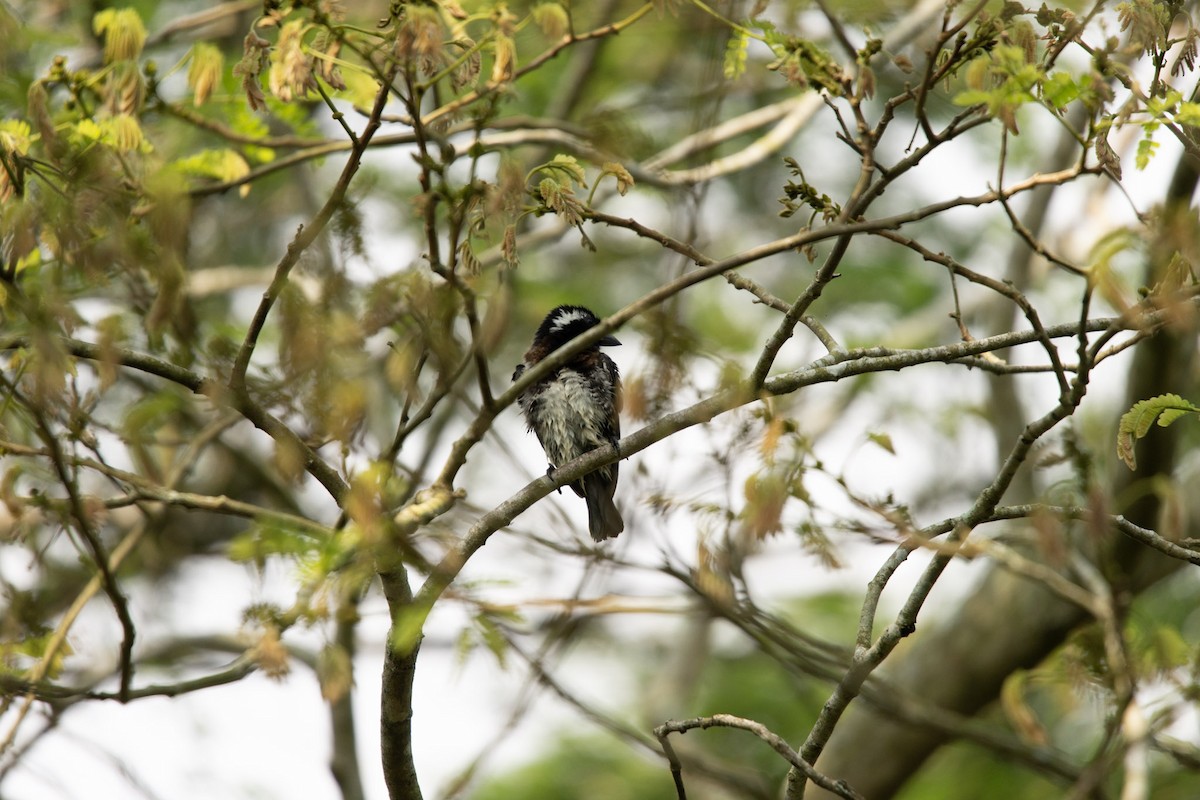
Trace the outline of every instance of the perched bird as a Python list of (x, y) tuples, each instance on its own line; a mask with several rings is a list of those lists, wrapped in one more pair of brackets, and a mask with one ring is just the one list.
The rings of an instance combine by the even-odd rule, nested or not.
[[(599, 348), (621, 344), (614, 336), (608, 334), (530, 387), (517, 400), (530, 430), (536, 434), (551, 464), (547, 472), (605, 444), (616, 444), (620, 437), (619, 412), (621, 405), (621, 386), (617, 365)], [(613, 499), (618, 477), (618, 464), (614, 462), (598, 469), (569, 484), (573, 491), (587, 501), (590, 534), (596, 542), (617, 536), (625, 526)], [(551, 310), (537, 330), (532, 344), (514, 373), (513, 380), (571, 340), (599, 323), (599, 319), (586, 307), (563, 305)]]

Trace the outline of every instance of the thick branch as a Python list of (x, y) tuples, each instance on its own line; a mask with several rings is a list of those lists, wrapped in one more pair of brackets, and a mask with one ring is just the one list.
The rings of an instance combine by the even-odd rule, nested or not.
[(422, 796), (412, 752), (412, 694), (421, 634), (419, 627), (412, 627), (412, 594), (403, 565), (397, 565), (392, 569), (379, 572), (392, 620), (385, 649), (381, 693), (381, 753), (384, 776), (390, 800), (421, 800)]

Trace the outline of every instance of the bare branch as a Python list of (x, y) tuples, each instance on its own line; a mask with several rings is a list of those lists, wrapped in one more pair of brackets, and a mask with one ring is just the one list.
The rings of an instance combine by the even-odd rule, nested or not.
[(760, 723), (727, 714), (718, 714), (711, 716), (679, 721), (668, 721), (655, 728), (654, 732), (667, 755), (678, 793), (679, 800), (686, 800), (682, 776), (682, 766), (668, 740), (670, 733), (684, 733), (694, 729), (706, 729), (712, 727), (729, 727), (748, 731), (764, 741), (791, 764), (792, 768), (802, 772), (817, 785), (847, 800), (863, 800), (862, 796), (843, 783), (822, 775), (810, 764), (803, 760), (783, 739)]

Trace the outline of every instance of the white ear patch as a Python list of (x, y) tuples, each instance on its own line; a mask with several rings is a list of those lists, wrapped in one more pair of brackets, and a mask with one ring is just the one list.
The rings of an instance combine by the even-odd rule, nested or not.
[(556, 317), (552, 323), (550, 330), (555, 333), (563, 330), (574, 322), (578, 321), (591, 319), (594, 316), (584, 309), (571, 309)]

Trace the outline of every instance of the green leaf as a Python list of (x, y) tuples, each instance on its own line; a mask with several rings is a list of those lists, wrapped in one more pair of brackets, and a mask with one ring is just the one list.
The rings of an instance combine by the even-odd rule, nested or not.
[(31, 141), (31, 128), (27, 122), (20, 120), (2, 120), (0, 124), (0, 150), (10, 154), (25, 155), (28, 151)]
[(1160, 95), (1154, 95), (1148, 98), (1146, 104), (1146, 108), (1149, 113), (1156, 118), (1160, 119), (1166, 117), (1169, 113), (1173, 112), (1182, 101), (1182, 97), (1181, 92), (1171, 89)]
[(93, 29), (96, 34), (104, 36), (104, 63), (109, 64), (115, 61), (136, 59), (140, 55), (147, 37), (147, 33), (143, 21), (136, 10), (130, 8), (110, 9), (99, 11), (93, 18)]
[(93, 120), (89, 118), (81, 120), (74, 125), (73, 138), (86, 141), (97, 142), (101, 140), (103, 136), (103, 132), (99, 125)]
[(238, 151), (226, 148), (204, 150), (175, 162), (173, 166), (187, 176), (211, 178), (221, 182), (228, 182), (237, 180), (249, 174), (250, 168), (244, 157)]
[(1045, 101), (1057, 109), (1062, 109), (1080, 97), (1083, 93), (1083, 89), (1070, 74), (1061, 71), (1051, 74), (1042, 84), (1042, 96)]
[(1160, 415), (1157, 424), (1161, 427), (1167, 427), (1180, 417), (1185, 415), (1191, 411), (1198, 411), (1194, 407), (1190, 409), (1170, 408), (1163, 411)]
[(33, 269), (41, 265), (42, 261), (41, 249), (34, 249), (22, 257), (18, 258), (14, 266), (14, 273), (18, 275), (22, 274), (26, 270)]
[(1018, 132), (1015, 117), (1016, 110), (1021, 106), (1036, 100), (1032, 91), (1045, 82), (1045, 75), (1036, 64), (1029, 63), (1026, 51), (1021, 47), (1013, 45), (999, 45), (986, 56), (974, 59), (967, 67), (965, 79), (968, 88), (954, 97), (954, 103), (962, 106), (987, 105), (989, 115), (998, 118), (1013, 134)]
[(118, 114), (97, 122), (91, 119), (84, 119), (74, 124), (70, 136), (73, 141), (81, 146), (93, 143), (100, 143), (119, 152), (149, 152), (153, 149), (149, 141), (145, 139), (143, 132), (137, 118), (128, 114)]
[(1191, 658), (1191, 647), (1178, 630), (1167, 625), (1157, 625), (1144, 642), (1138, 642), (1141, 659), (1145, 662), (1141, 668), (1162, 674), (1173, 670), (1186, 668)]
[(1190, 126), (1200, 126), (1200, 103), (1190, 102), (1182, 102), (1176, 116), (1176, 121), (1182, 124)]
[(993, 96), (991, 92), (980, 90), (966, 90), (955, 95), (953, 99), (953, 103), (958, 106), (969, 107), (977, 105), (986, 105), (990, 103)]
[[(42, 661), (46, 659), (48, 643), (55, 638), (53, 632), (44, 632), (39, 635), (31, 636), (14, 642), (7, 641), (0, 644), (0, 669), (7, 673), (19, 675), (23, 677), (29, 673), (23, 669), (15, 669), (14, 655), (25, 657), (34, 661)], [(57, 648), (45, 667), (45, 678), (54, 679), (60, 676), (65, 659), (73, 654), (73, 649), (68, 641), (64, 639), (58, 643)]]
[(531, 15), (535, 23), (549, 39), (560, 39), (570, 30), (570, 23), (568, 15), (562, 5), (556, 2), (548, 2), (539, 4), (532, 9)]
[(339, 94), (348, 98), (355, 107), (369, 109), (379, 91), (379, 81), (374, 75), (354, 67), (343, 69), (342, 77), (346, 86), (346, 90), (341, 90)]
[(548, 171), (559, 171), (567, 174), (571, 180), (579, 184), (582, 188), (587, 188), (586, 177), (585, 171), (574, 156), (562, 154), (558, 154), (545, 166)]
[(219, 85), (224, 71), (224, 56), (220, 49), (211, 43), (199, 42), (194, 45), (188, 57), (190, 61), (187, 77), (188, 86), (193, 90), (193, 103), (197, 106), (203, 105), (215, 87)]
[(745, 72), (746, 68), (749, 39), (748, 32), (744, 29), (736, 29), (728, 41), (724, 61), (724, 78), (731, 80), (735, 80)]
[(875, 433), (868, 433), (867, 437), (869, 441), (877, 445), (892, 455), (896, 455), (893, 443), (889, 435), (885, 433), (873, 432)]
[(129, 406), (123, 422), (123, 436), (126, 442), (148, 443), (152, 441), (157, 430), (175, 419), (185, 407), (185, 401), (175, 392), (165, 391), (149, 395)]
[(1138, 170), (1144, 170), (1152, 159), (1158, 147), (1158, 143), (1153, 138), (1154, 129), (1157, 129), (1157, 124), (1144, 126), (1144, 133), (1143, 138), (1139, 141), (1137, 146), (1135, 163)]
[(288, 527), (273, 520), (260, 520), (242, 533), (234, 537), (228, 545), (227, 552), (231, 560), (242, 562), (253, 562), (258, 565), (263, 565), (268, 557), (285, 555), (292, 556), (305, 556), (320, 550), (324, 545), (324, 541), (309, 531)]
[(1130, 469), (1136, 469), (1136, 461), (1134, 447), (1137, 440), (1144, 437), (1155, 422), (1161, 427), (1166, 427), (1182, 416), (1189, 414), (1200, 414), (1200, 408), (1176, 394), (1166, 394), (1137, 402), (1120, 418), (1117, 441), (1117, 454)]
[(488, 615), (480, 614), (475, 621), (482, 641), (496, 659), (501, 669), (506, 668), (506, 658), (509, 647), (508, 642), (498, 625)]

